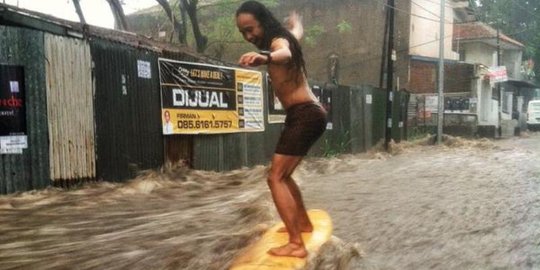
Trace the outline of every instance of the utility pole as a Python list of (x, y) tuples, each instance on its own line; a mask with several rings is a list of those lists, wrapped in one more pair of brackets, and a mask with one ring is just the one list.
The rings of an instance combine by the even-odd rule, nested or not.
[(384, 30), (383, 40), (382, 43), (383, 44), (382, 49), (381, 55), (382, 55), (381, 61), (380, 72), (379, 83), (379, 87), (380, 89), (384, 89), (385, 69), (387, 65), (386, 55), (387, 51), (388, 39), (388, 26), (390, 17), (387, 10), (385, 21)]
[(445, 11), (445, 0), (441, 0), (440, 25), (439, 59), (438, 72), (438, 114), (437, 137), (437, 145), (442, 143), (444, 112), (444, 96), (443, 92), (444, 82), (444, 33), (445, 25), (444, 27)]
[(392, 112), (393, 90), (393, 77), (394, 69), (393, 71), (394, 51), (394, 16), (395, 0), (388, 0), (388, 10), (387, 14), (388, 18), (388, 37), (387, 54), (386, 58), (387, 62), (387, 68), (386, 91), (386, 115), (385, 138), (385, 149), (388, 150), (391, 139), (392, 121)]
[[(497, 86), (497, 90), (499, 94), (499, 98), (498, 119), (498, 129), (499, 137), (502, 138), (502, 125), (501, 127), (502, 121), (502, 110), (503, 98), (503, 94), (501, 91), (501, 82), (496, 82)], [(496, 31), (497, 35), (496, 37), (497, 47), (497, 69), (495, 70), (499, 70), (501, 63), (500, 42), (500, 32), (499, 27), (500, 29), (500, 23), (498, 23)]]

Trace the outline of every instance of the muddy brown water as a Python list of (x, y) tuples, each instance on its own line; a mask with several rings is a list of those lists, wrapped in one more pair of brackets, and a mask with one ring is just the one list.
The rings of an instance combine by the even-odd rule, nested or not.
[[(308, 269), (540, 269), (540, 135), (534, 133), (520, 138), (495, 141), (448, 138), (443, 146), (430, 146), (427, 139), (393, 145), (389, 154), (377, 148), (368, 153), (323, 159), (309, 158), (299, 168), (295, 175), (303, 192), (308, 208), (322, 208), (329, 212), (334, 222), (334, 236), (318, 255), (310, 254)], [(196, 171), (180, 167), (141, 172), (140, 176), (127, 183), (96, 183), (72, 190), (51, 189), (0, 196), (0, 269), (227, 269), (237, 253), (253, 241), (278, 219), (266, 185), (266, 165), (221, 173)]]

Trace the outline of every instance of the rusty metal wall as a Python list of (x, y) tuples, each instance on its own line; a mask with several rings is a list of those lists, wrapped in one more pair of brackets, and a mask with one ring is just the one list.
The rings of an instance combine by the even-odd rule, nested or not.
[(89, 45), (85, 40), (69, 38), (56, 35), (45, 34), (44, 42), (46, 62), (45, 68), (46, 72), (47, 112), (48, 117), (50, 168), (50, 178), (54, 181), (62, 180), (69, 181), (81, 179), (94, 179), (96, 174), (95, 159), (95, 136), (93, 116), (94, 115), (91, 72), (92, 68), (91, 58)]
[(44, 188), (51, 184), (49, 174), (49, 159), (47, 129), (47, 113), (45, 85), (45, 76), (43, 38), (43, 33), (36, 31), (22, 28), (5, 26), (0, 26), (0, 64), (11, 65), (19, 65), (24, 67), (26, 117), (28, 142), (28, 148), (23, 150), (23, 154), (0, 154), (0, 194)]
[[(164, 157), (164, 141), (162, 133), (160, 105), (159, 78), (157, 63), (157, 54), (143, 49), (138, 49), (117, 43), (99, 39), (91, 39), (90, 44), (94, 68), (95, 99), (96, 145), (97, 156), (96, 167), (98, 179), (113, 181), (121, 181), (134, 177), (139, 170), (157, 168), (163, 165)], [(143, 61), (150, 66), (149, 78), (139, 75), (138, 61)]]

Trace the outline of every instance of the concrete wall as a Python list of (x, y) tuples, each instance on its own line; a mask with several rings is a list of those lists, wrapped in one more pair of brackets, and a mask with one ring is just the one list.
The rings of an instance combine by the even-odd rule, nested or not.
[[(439, 57), (439, 50), (440, 28), (439, 18), (441, 13), (440, 10), (440, 2), (431, 0), (416, 0), (411, 6), (411, 15), (410, 34), (410, 54), (414, 55), (437, 58)], [(451, 50), (452, 46), (453, 26), (453, 9), (446, 3), (445, 13), (444, 54), (445, 59), (457, 60), (460, 56)]]
[(477, 94), (478, 100), (478, 117), (479, 125), (492, 126), (498, 126), (498, 110), (499, 102), (493, 99), (493, 92), (491, 86), (487, 81), (480, 79), (478, 82), (478, 90)]
[[(387, 9), (382, 2), (369, 0), (346, 0), (338, 1), (322, 0), (314, 1), (305, 0), (301, 1), (281, 1), (280, 6), (276, 7), (275, 13), (278, 18), (286, 16), (290, 10), (299, 10), (303, 15), (304, 29), (306, 33), (302, 43), (308, 71), (308, 77), (320, 81), (329, 81), (330, 70), (329, 59), (331, 54), (337, 54), (339, 63), (339, 84), (348, 85), (366, 84), (378, 87), (381, 79), (381, 66), (383, 58), (383, 44), (385, 21)], [(395, 11), (395, 42), (394, 46), (397, 53), (397, 60), (394, 67), (395, 77), (394, 86), (401, 88), (408, 83), (409, 14)], [(320, 26), (325, 31), (315, 39), (313, 44), (306, 40), (307, 35), (313, 26)], [(402, 10), (409, 10), (411, 3), (407, 1), (396, 1), (396, 8)], [(350, 25), (352, 29), (340, 32), (338, 25), (345, 22)]]
[(482, 64), (486, 66), (492, 66), (496, 64), (496, 49), (486, 44), (481, 43), (477, 42), (475, 43), (469, 43), (461, 44), (461, 50), (465, 52), (465, 62), (469, 63), (478, 64)]

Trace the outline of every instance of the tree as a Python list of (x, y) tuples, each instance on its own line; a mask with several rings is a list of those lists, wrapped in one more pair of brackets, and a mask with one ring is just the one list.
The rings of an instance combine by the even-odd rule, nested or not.
[(115, 19), (115, 26), (120, 29), (122, 30), (129, 31), (129, 29), (125, 16), (122, 5), (119, 0), (107, 0), (111, 8), (111, 10)]
[[(122, 4), (119, 0), (106, 0), (109, 4), (115, 20), (115, 26), (120, 29), (128, 31), (129, 29), (125, 16), (123, 9)], [(87, 23), (84, 16), (80, 3), (80, 0), (73, 0), (73, 2), (75, 9), (80, 21), (83, 25)]]
[(73, 0), (73, 2), (76, 12), (79, 17), (80, 21), (82, 24), (86, 24), (86, 21), (83, 13), (80, 4), (79, 0)]
[(538, 12), (540, 9), (540, 1), (522, 0), (480, 0), (471, 2), (477, 6), (475, 7), (480, 20), (491, 25), (495, 28), (499, 28), (504, 34), (513, 38), (523, 43), (526, 47), (524, 57), (532, 59), (536, 62), (535, 73), (539, 75), (540, 59), (540, 16)]
[[(185, 44), (187, 43), (186, 30), (185, 13), (183, 8), (180, 8), (180, 13), (181, 11), (180, 18), (182, 19), (182, 23), (179, 23), (170, 6), (168, 1), (166, 0), (156, 0), (162, 7), (173, 26), (173, 32), (176, 32), (178, 36), (178, 40), (180, 44)], [(180, 2), (179, 5), (181, 4)], [(171, 37), (172, 39), (172, 34)]]
[[(187, 31), (186, 29), (187, 21), (186, 17), (189, 17), (197, 51), (200, 52), (204, 52), (207, 46), (208, 42), (208, 38), (204, 35), (202, 33), (198, 19), (197, 12), (198, 0), (175, 0), (176, 5), (178, 7), (176, 11), (180, 13), (180, 17), (182, 21), (181, 25), (177, 20), (175, 15), (175, 11), (171, 6), (168, 0), (156, 0), (162, 7), (172, 24), (173, 28), (173, 32), (177, 31), (178, 39), (181, 44), (187, 44)], [(172, 5), (173, 7), (175, 6), (173, 3)]]
[(208, 38), (201, 33), (198, 19), (197, 18), (197, 8), (198, 0), (181, 0), (181, 9), (186, 11), (190, 19), (192, 27), (193, 33), (196, 43), (197, 51), (201, 53), (205, 50), (208, 42)]

